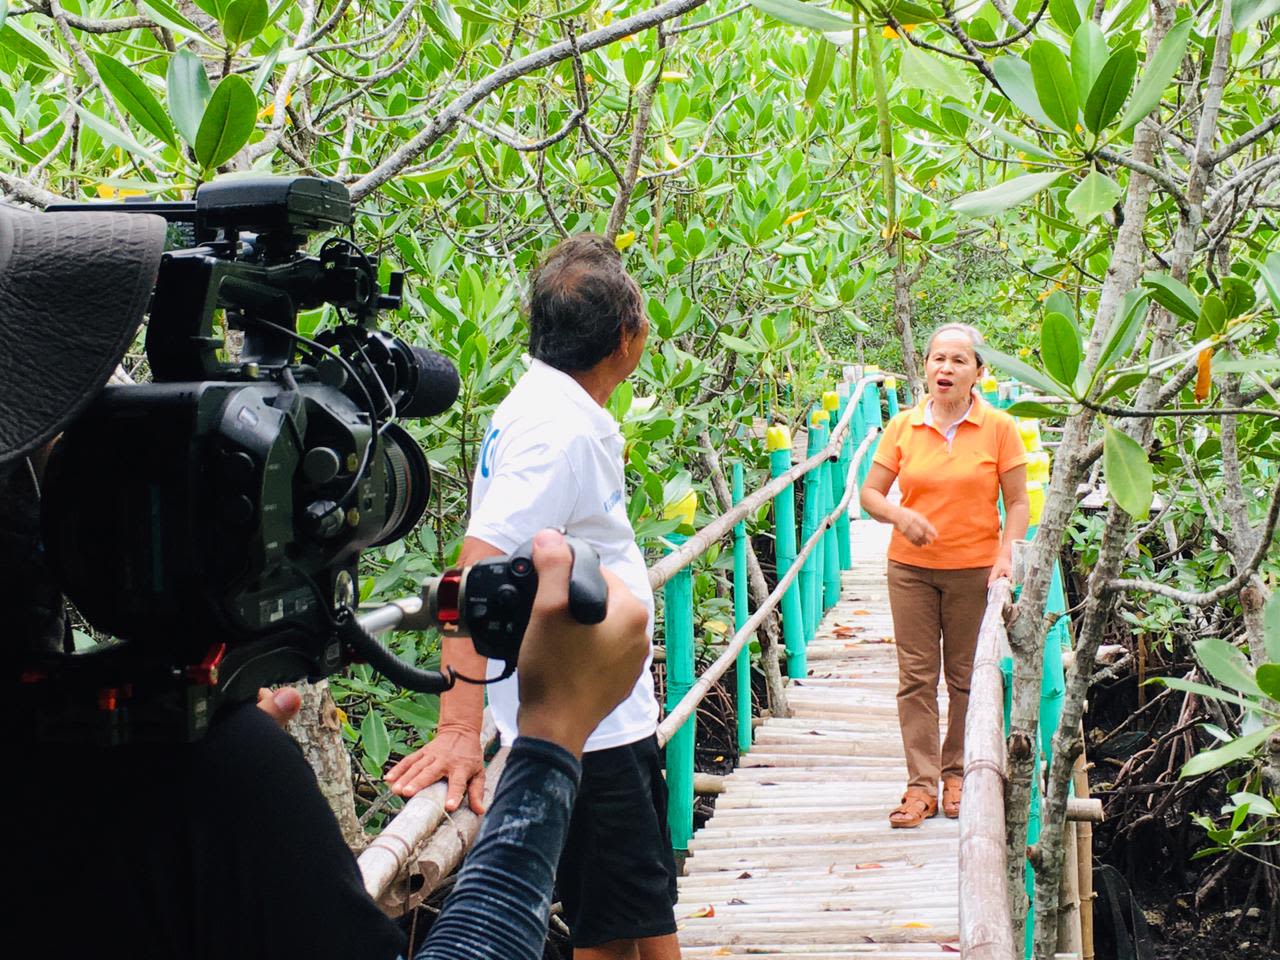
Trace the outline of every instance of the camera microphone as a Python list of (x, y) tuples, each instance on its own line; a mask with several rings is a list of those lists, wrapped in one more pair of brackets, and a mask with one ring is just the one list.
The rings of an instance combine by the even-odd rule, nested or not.
[(432, 417), (448, 410), (456, 400), (460, 387), (459, 375), (452, 362), (437, 352), (416, 345), (412, 348), (418, 373), (417, 382), (408, 403), (397, 412), (401, 417), (416, 418)]

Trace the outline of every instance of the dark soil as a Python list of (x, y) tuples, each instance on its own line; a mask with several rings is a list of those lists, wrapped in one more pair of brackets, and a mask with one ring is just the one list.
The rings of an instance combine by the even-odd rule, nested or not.
[[(1261, 960), (1280, 957), (1280, 906), (1276, 898), (1280, 870), (1273, 852), (1269, 866), (1230, 854), (1192, 860), (1193, 853), (1207, 845), (1203, 829), (1190, 819), (1193, 814), (1217, 814), (1226, 798), (1225, 775), (1215, 773), (1191, 782), (1176, 779), (1181, 764), (1203, 746), (1194, 725), (1205, 718), (1180, 693), (1139, 686), (1136, 676), (1128, 675), (1093, 688), (1086, 723), (1091, 792), (1103, 800), (1107, 820), (1094, 828), (1097, 957), (1142, 960)], [(1101, 872), (1105, 865), (1113, 866), (1130, 890), (1140, 917), (1116, 918), (1126, 911), (1110, 909)], [(1151, 674), (1184, 674), (1191, 664), (1148, 664)]]

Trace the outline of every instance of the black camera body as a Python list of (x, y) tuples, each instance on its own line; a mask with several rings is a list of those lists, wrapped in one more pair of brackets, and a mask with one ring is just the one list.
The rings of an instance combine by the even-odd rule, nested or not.
[[(90, 622), (121, 642), (26, 671), (30, 687), (39, 690), (46, 739), (192, 739), (199, 736), (220, 701), (250, 699), (261, 685), (327, 676), (359, 656), (349, 642), (358, 597), (357, 564), (361, 550), (401, 538), (417, 524), (429, 496), (429, 468), (418, 444), (393, 420), (442, 413), (456, 398), (458, 377), (449, 361), (373, 327), (379, 309), (398, 305), (402, 279), (397, 273), (383, 294), (375, 264), (348, 239), (330, 238), (315, 257), (301, 252), (309, 233), (351, 225), (351, 206), (345, 186), (316, 178), (232, 178), (203, 185), (189, 203), (56, 204), (48, 210), (157, 212), (170, 222), (170, 250), (163, 255), (149, 313), (146, 348), (154, 383), (108, 387), (65, 433), (50, 459), (42, 499), (46, 547), (64, 590)], [(312, 340), (297, 334), (297, 312), (326, 304), (334, 304), (349, 322)]]

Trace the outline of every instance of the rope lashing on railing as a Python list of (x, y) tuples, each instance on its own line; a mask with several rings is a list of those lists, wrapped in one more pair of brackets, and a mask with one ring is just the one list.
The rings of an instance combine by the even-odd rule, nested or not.
[[(815, 531), (798, 552), (794, 562), (764, 602), (728, 642), (721, 654), (701, 675), (677, 705), (659, 725), (657, 732), (658, 743), (662, 746), (687, 721), (711, 689), (713, 684), (723, 676), (735, 661), (738, 653), (781, 601), (787, 590), (799, 575), (809, 554), (821, 544), (825, 533), (848, 507), (858, 486), (852, 481), (872, 442), (879, 432), (878, 428), (872, 428), (863, 439), (851, 461), (845, 493), (836, 508), (824, 517)], [(810, 459), (824, 462), (829, 458), (825, 452)], [(711, 528), (710, 523), (702, 532)], [(771, 484), (761, 490), (768, 490)]]
[(1011, 583), (1002, 577), (988, 588), (987, 603), (975, 650), (965, 728), (964, 801), (960, 809), (959, 874), (960, 948), (965, 960), (1010, 960), (1014, 953), (1006, 873), (1005, 794), (1006, 777), (1003, 708), (1003, 675), (999, 663), (1008, 645), (1004, 615), (1011, 598)]
[(847, 431), (868, 384), (881, 381), (892, 375), (874, 374), (860, 380), (826, 446), (820, 452), (797, 464), (745, 498), (738, 504), (689, 537), (685, 543), (649, 567), (650, 587), (657, 591), (677, 572), (687, 566), (714, 544), (730, 533), (734, 525), (751, 515), (765, 503), (785, 490), (793, 483), (821, 465), (838, 458)]

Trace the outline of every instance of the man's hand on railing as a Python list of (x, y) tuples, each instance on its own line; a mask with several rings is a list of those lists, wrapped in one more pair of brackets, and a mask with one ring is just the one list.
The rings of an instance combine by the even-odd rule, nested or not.
[(384, 776), (394, 794), (408, 798), (443, 779), (447, 781), (445, 809), (451, 812), (458, 808), (465, 792), (470, 808), (477, 813), (484, 812), (485, 771), (479, 730), (468, 725), (440, 725), (432, 741), (401, 760)]
[(257, 706), (283, 728), (299, 711), (301, 707), (301, 696), (297, 690), (289, 685), (273, 690), (264, 687), (259, 690)]

